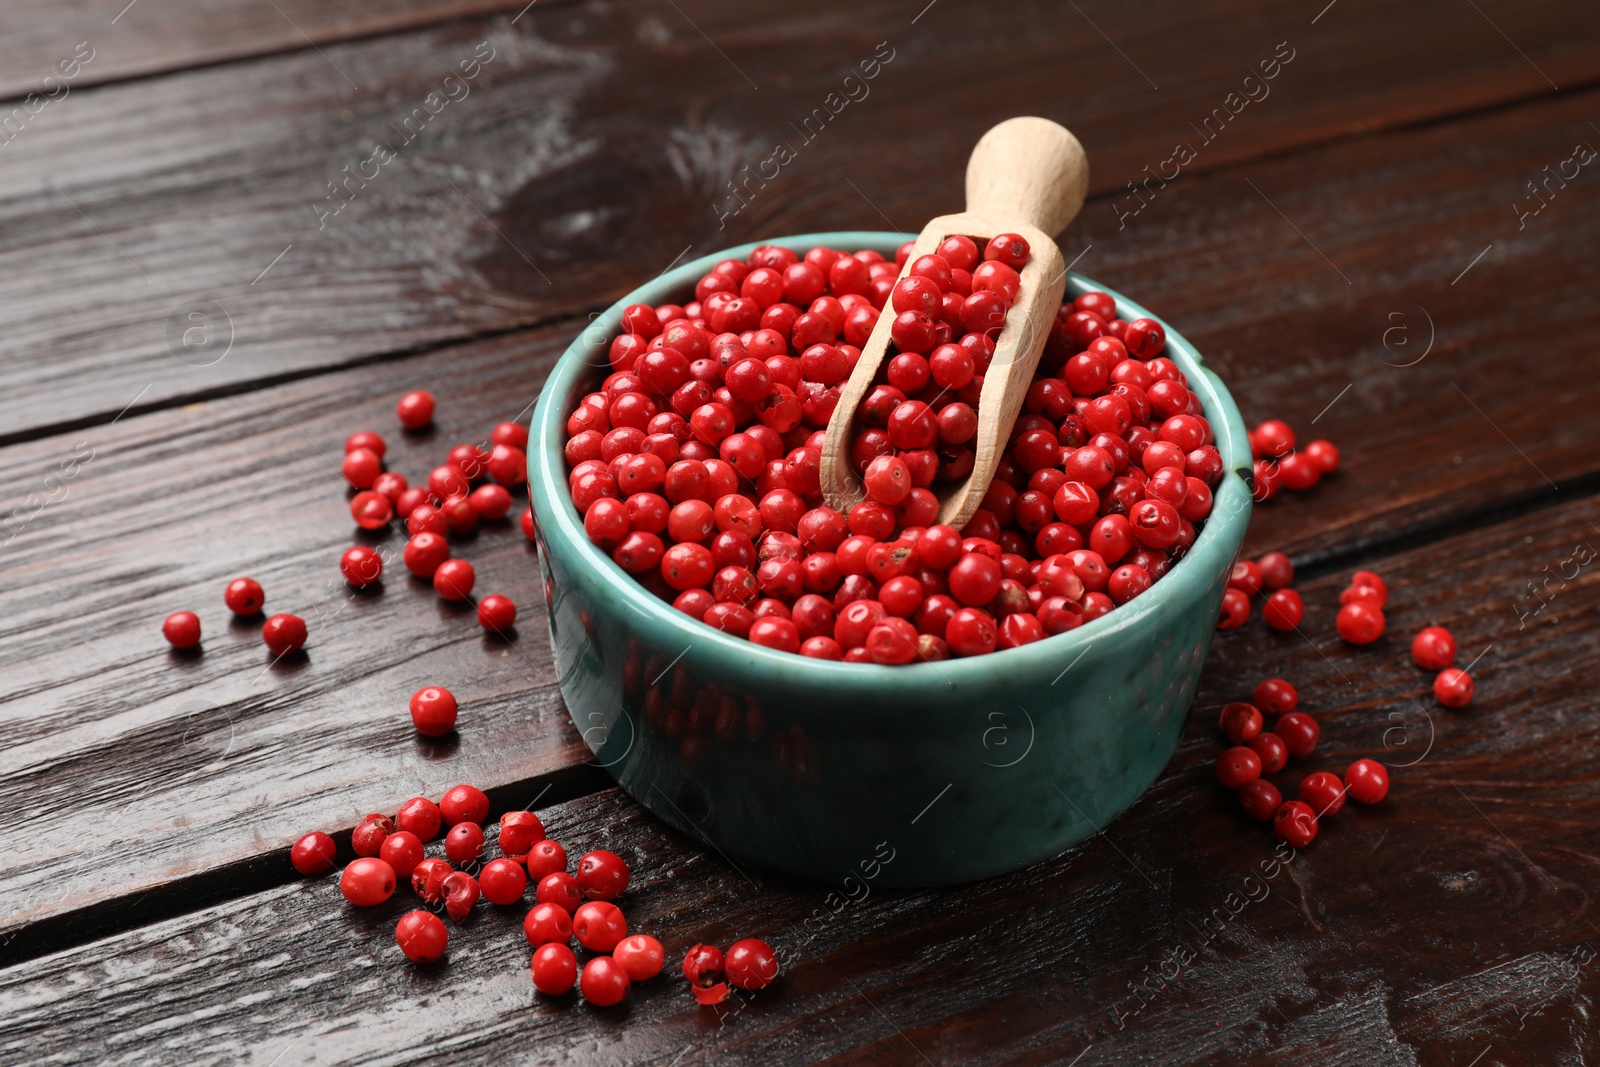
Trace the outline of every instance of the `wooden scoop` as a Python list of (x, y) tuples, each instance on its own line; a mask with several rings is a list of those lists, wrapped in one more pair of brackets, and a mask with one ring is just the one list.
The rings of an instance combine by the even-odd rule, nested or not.
[[(1017, 233), (1028, 241), (1032, 255), (1022, 270), (1018, 295), (1009, 311), (980, 392), (974, 466), (967, 481), (950, 489), (942, 500), (938, 521), (960, 529), (968, 522), (986, 494), (1034, 374), (1064, 290), (1065, 266), (1053, 237), (1071, 221), (1082, 205), (1088, 184), (1088, 165), (1081, 144), (1069, 131), (1048, 119), (1016, 116), (991, 128), (972, 150), (966, 173), (967, 211), (931, 219), (922, 230), (899, 277), (905, 277), (916, 258), (934, 252), (948, 236), (967, 235), (982, 246), (1001, 233)], [(828, 505), (844, 513), (866, 496), (860, 479), (848, 461), (857, 410), (874, 383), (890, 342), (890, 329), (895, 316), (891, 301), (883, 310), (840, 397), (827, 428), (820, 466), (821, 485)]]

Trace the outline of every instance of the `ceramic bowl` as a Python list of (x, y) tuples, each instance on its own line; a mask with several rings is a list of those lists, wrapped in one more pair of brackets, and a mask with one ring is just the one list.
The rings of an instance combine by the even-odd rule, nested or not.
[[(987, 656), (897, 667), (827, 662), (776, 652), (713, 630), (651, 594), (588, 539), (568, 493), (563, 448), (566, 416), (609, 370), (606, 354), (625, 306), (685, 301), (698, 278), (723, 258), (745, 259), (754, 244), (727, 249), (669, 271), (615, 303), (571, 345), (543, 387), (532, 422), (529, 478), (554, 656), (569, 714), (596, 758), (630, 795), (666, 822), (739, 865), (752, 864), (837, 885), (830, 908), (878, 887), (919, 887), (965, 882), (1013, 870), (1058, 853), (1105, 827), (1153, 782), (1175, 750), (1211, 639), (1225, 584), (1249, 520), (1251, 454), (1242, 420), (1226, 389), (1184, 337), (1167, 327), (1167, 351), (1200, 396), (1226, 467), (1214, 505), (1190, 552), (1144, 595), (1066, 634)], [(818, 245), (892, 254), (909, 234), (845, 231), (766, 240), (801, 252)], [(1112, 294), (1124, 319), (1155, 315), (1084, 277), (1068, 274), (1068, 297), (1094, 288)]]

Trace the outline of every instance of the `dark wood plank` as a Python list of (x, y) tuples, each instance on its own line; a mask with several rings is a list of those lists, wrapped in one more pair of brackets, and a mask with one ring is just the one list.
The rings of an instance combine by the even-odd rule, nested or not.
[[(270, 5), (241, 0), (216, 0), (201, 4), (154, 3), (124, 0), (114, 4), (91, 3), (86, 0), (12, 0), (5, 34), (0, 34), (0, 98), (22, 98), (35, 118), (43, 113), (38, 100), (26, 101), (30, 92), (49, 99), (49, 108), (68, 99), (74, 90), (126, 79), (405, 29), (502, 10), (517, 13), (526, 0), (395, 0), (378, 6), (348, 0), (275, 0)], [(10, 131), (16, 135), (26, 127), (14, 122)]]
[[(679, 981), (655, 980), (618, 1012), (547, 1001), (531, 993), (517, 909), (486, 912), (457, 938), (447, 966), (419, 973), (400, 963), (390, 925), (408, 901), (357, 914), (341, 904), (332, 878), (286, 887), (0, 972), (0, 1003), (11, 1021), (9, 1052), (49, 1038), (64, 1057), (109, 1045), (116, 1054), (221, 1055), (343, 1063), (379, 1050), (386, 1063), (509, 1053), (661, 1064), (682, 1056), (784, 1063), (1123, 1063), (1467, 1064), (1489, 1047), (1498, 1064), (1578, 1063), (1594, 1050), (1589, 1006), (1600, 991), (1600, 934), (1588, 917), (1595, 864), (1594, 730), (1580, 725), (1600, 676), (1594, 555), (1520, 631), (1512, 607), (1528, 579), (1599, 542), (1600, 498), (1590, 498), (1370, 562), (1390, 581), (1390, 636), (1363, 650), (1341, 645), (1330, 623), (1343, 573), (1305, 584), (1308, 638), (1270, 633), (1259, 623), (1218, 639), (1182, 749), (1158, 784), (1106, 832), (1053, 861), (961, 891), (871, 894), (809, 930), (801, 925), (831, 889), (733, 868), (699, 843), (678, 838), (615, 793), (580, 799), (545, 814), (570, 851), (611, 847), (634, 863), (635, 883), (624, 900), (633, 927), (659, 936), (674, 959), (694, 940), (767, 936), (787, 967), (779, 983), (725, 1018), (693, 1007)], [(1320, 750), (1281, 781), (1369, 754), (1401, 766), (1386, 804), (1332, 816), (1316, 843), (1274, 867), (1271, 832), (1245, 822), (1209, 769), (1220, 747), (1214, 712), (1270, 671), (1293, 678), (1324, 726)], [(1430, 679), (1408, 663), (1409, 635), (1431, 621), (1451, 624), (1480, 684), (1472, 709), (1450, 713), (1423, 696)]]
[[(145, 418), (10, 450), (7, 498), (28, 502), (6, 528), (3, 642), (8, 680), (0, 699), (0, 785), (20, 822), (52, 828), (9, 850), (0, 870), (8, 904), (0, 929), (8, 931), (115, 896), (243, 862), (315, 825), (344, 829), (397, 788), (434, 794), (463, 779), (500, 786), (575, 767), (588, 758), (556, 689), (534, 551), (512, 516), (457, 544), (478, 570), (477, 593), (505, 592), (520, 606), (515, 641), (485, 637), (470, 606), (447, 604), (403, 568), (404, 526), (370, 535), (355, 529), (338, 467), (344, 436), (361, 425), (381, 429), (390, 443), (389, 466), (421, 481), (454, 442), (485, 440), (493, 424), (531, 403), (551, 356), (566, 339), (547, 331), (372, 370), (360, 370)], [(267, 588), (267, 612), (291, 611), (305, 618), (311, 631), (305, 655), (274, 664), (259, 637), (260, 620), (231, 621), (221, 599), (226, 582), (247, 573)], [(450, 686), (464, 706), (456, 737), (426, 743), (411, 729), (406, 701), (427, 683)], [(399, 392), (420, 380), (438, 390), (440, 405), (433, 434), (409, 439), (398, 428), (392, 409)], [(355, 540), (389, 553), (381, 592), (354, 593), (338, 574), (339, 555)], [(194, 610), (203, 617), (203, 655), (172, 652), (160, 636), (161, 619), (175, 610)]]
[[(1268, 205), (1240, 197), (1236, 178), (1183, 183), (1113, 240), (1114, 194), (1158, 165), (1287, 41), (1269, 96), (1244, 110), (1183, 171), (1185, 178), (1329, 138), (1423, 121), (1554, 90), (1476, 11), (1441, 2), (1395, 12), (1373, 0), (1346, 0), (1323, 18), (1239, 3), (1202, 10), (1175, 3), (1137, 16), (1035, 2), (968, 34), (956, 9), (932, 8), (917, 21), (898, 7), (830, 3), (775, 19), (721, 0), (686, 17), (634, 0), (467, 21), (86, 92), (40, 114), (0, 158), (0, 223), (11, 237), (0, 259), (0, 442), (110, 417), (137, 398), (137, 409), (238, 389), (263, 374), (288, 374), (522, 325), (601, 306), (678, 258), (766, 234), (891, 225), (909, 229), (958, 204), (965, 158), (982, 129), (1007, 114), (1034, 109), (1074, 127), (1088, 147), (1099, 193), (1071, 240), (1069, 255), (1095, 243), (1082, 267), (1115, 275), (1129, 262), (1191, 266), (1178, 280), (1186, 293), (1226, 277), (1232, 314), (1252, 320), (1251, 298), (1279, 308), (1282, 299), (1216, 267), (1249, 259), (1288, 230)], [(1578, 44), (1595, 16), (1552, 2), (1494, 15), (1556, 83), (1569, 88), (1600, 78), (1600, 55)], [(1476, 237), (1477, 226), (1432, 210), (1383, 223), (1414, 250), (1408, 269), (1447, 275), (1473, 246), (1441, 248), (1436, 232)], [(1303, 166), (1336, 182), (1427, 188), (1431, 161), (1409, 158), (1389, 141), (1376, 174), (1348, 169), (1342, 147), (1309, 156)], [(404, 122), (479, 47), (494, 50), (463, 100), (445, 104), (413, 137)], [(1488, 161), (1517, 174), (1553, 160), (1575, 131), (1563, 128), (1556, 140)], [(370, 163), (338, 216), (328, 183), (358, 172), (382, 140), (398, 154), (389, 164)], [(796, 158), (759, 190), (743, 167), (759, 168), (779, 141), (794, 141)], [(1133, 289), (1176, 318), (1189, 307), (1143, 278)], [(843, 82), (879, 45), (888, 62), (871, 82)], [(826, 105), (844, 109), (810, 140), (800, 121)], [(729, 182), (757, 191), (735, 215)], [(986, 72), (980, 88), (949, 74), (960, 68)], [(1340, 300), (1371, 299), (1380, 277)]]
[[(1306, 438), (1330, 437), (1344, 453), (1344, 471), (1308, 494), (1287, 494), (1256, 509), (1248, 548), (1283, 547), (1305, 558), (1349, 552), (1374, 540), (1453, 530), (1468, 511), (1486, 515), (1509, 503), (1596, 489), (1592, 414), (1600, 395), (1591, 375), (1570, 368), (1593, 367), (1600, 311), (1579, 289), (1586, 284), (1586, 234), (1600, 233), (1600, 186), (1581, 174), (1520, 229), (1513, 207), (1530, 181), (1600, 136), (1589, 123), (1600, 94), (1586, 94), (1242, 167), (1166, 189), (1121, 231), (1106, 204), (1091, 205), (1072, 245), (1086, 252), (1078, 269), (1144, 302), (1185, 333), (1229, 384), (1249, 425), (1284, 417)], [(1526, 358), (1533, 322), (1539, 322), (1539, 358)]]

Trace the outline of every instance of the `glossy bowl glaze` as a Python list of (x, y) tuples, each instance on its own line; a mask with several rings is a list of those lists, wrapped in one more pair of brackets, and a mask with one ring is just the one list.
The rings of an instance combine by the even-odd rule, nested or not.
[[(609, 370), (607, 352), (624, 306), (688, 300), (695, 280), (724, 258), (744, 259), (754, 244), (728, 249), (670, 271), (615, 303), (572, 344), (546, 381), (533, 418), (529, 478), (553, 649), (565, 703), (587, 745), (627, 792), (667, 823), (730, 858), (837, 885), (831, 908), (879, 887), (957, 884), (1013, 870), (1060, 852), (1106, 826), (1152, 783), (1175, 750), (1212, 635), (1229, 569), (1241, 544), (1250, 512), (1250, 450), (1241, 418), (1228, 392), (1186, 340), (1168, 326), (1167, 351), (1199, 394), (1226, 468), (1213, 507), (1190, 553), (1141, 597), (1067, 634), (989, 656), (899, 667), (824, 662), (769, 650), (692, 620), (649, 592), (587, 539), (566, 487), (564, 419)], [(913, 235), (846, 231), (767, 240), (802, 252), (817, 245), (892, 253)], [(1154, 315), (1081, 276), (1068, 274), (1068, 297), (1093, 288), (1111, 293), (1125, 319)]]

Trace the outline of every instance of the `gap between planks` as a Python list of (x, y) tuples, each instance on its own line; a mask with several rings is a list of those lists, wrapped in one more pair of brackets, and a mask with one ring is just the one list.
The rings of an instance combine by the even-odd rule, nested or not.
[[(14, 930), (0, 942), (0, 968), (9, 967), (158, 922), (291, 883), (299, 877), (288, 861), (289, 849), (279, 848), (168, 882), (137, 894), (97, 901)], [(487, 789), (493, 815), (535, 804), (542, 807), (566, 802), (614, 787), (615, 781), (599, 766), (585, 762), (519, 781)], [(347, 827), (331, 834), (341, 851), (348, 854), (351, 830)]]

